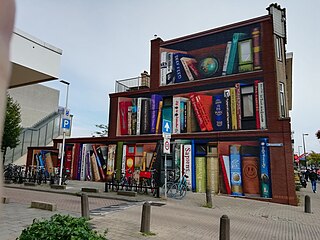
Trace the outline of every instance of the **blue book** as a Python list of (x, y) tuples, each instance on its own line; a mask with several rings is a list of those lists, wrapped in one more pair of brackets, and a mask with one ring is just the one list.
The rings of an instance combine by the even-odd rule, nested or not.
[(244, 33), (234, 33), (233, 36), (231, 44), (231, 46), (228, 63), (227, 66), (226, 73), (227, 75), (232, 74), (234, 73), (234, 69), (237, 67), (236, 65), (238, 53), (238, 44), (239, 40), (241, 40), (247, 35)]
[(162, 119), (165, 120), (171, 121), (172, 124), (172, 114), (173, 116), (172, 109), (172, 97), (167, 97), (169, 98), (164, 98), (163, 100), (162, 115)]
[(159, 104), (161, 100), (162, 102), (162, 96), (157, 94), (152, 94), (151, 97), (151, 104), (150, 108), (151, 114), (150, 133), (153, 134), (157, 133), (156, 132), (156, 126), (158, 114), (159, 108)]
[(240, 154), (240, 145), (230, 145), (230, 163), (231, 189), (232, 195), (237, 196), (243, 196), (242, 183), (242, 170)]
[(269, 151), (268, 142), (268, 138), (261, 138), (259, 139), (260, 143), (260, 170), (261, 196), (265, 198), (271, 198), (271, 186), (270, 167)]
[(173, 63), (175, 74), (175, 82), (173, 83), (177, 83), (186, 82), (188, 79), (186, 75), (185, 71), (180, 59), (182, 58), (180, 57), (189, 57), (191, 56), (186, 54), (180, 53), (174, 53), (173, 56)]
[(226, 110), (225, 99), (223, 95), (221, 94), (222, 95), (217, 95), (213, 97), (213, 129), (216, 131), (222, 131), (227, 129), (226, 126)]

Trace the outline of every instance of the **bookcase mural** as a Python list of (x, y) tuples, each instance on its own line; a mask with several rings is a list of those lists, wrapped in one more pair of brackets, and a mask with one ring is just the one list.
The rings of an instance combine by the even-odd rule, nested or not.
[(192, 92), (170, 96), (164, 96), (157, 94), (153, 94), (149, 97), (127, 98), (118, 98), (118, 128), (117, 135), (132, 135), (155, 134), (161, 134), (162, 121), (163, 119), (171, 121), (172, 125), (172, 134), (177, 134), (197, 132), (228, 131), (243, 130), (264, 129), (267, 127), (266, 123), (265, 106), (264, 83), (263, 79), (250, 79), (232, 83), (225, 83), (223, 88), (214, 88), (206, 91)]
[(160, 85), (162, 86), (199, 80), (238, 73), (253, 71), (261, 69), (261, 43), (260, 24), (251, 24), (251, 25), (205, 36), (196, 38), (177, 43), (167, 44), (160, 49)]

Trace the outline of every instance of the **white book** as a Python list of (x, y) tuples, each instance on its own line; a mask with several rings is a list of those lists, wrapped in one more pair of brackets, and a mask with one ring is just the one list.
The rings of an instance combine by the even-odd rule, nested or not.
[(186, 144), (184, 145), (183, 146), (183, 161), (184, 171), (182, 172), (188, 176), (187, 180), (187, 184), (190, 190), (192, 187), (192, 153), (192, 149), (191, 144)]
[(167, 52), (161, 52), (160, 63), (160, 85), (166, 85), (167, 73)]
[(188, 61), (191, 62), (195, 62), (196, 64), (196, 60), (192, 58), (186, 57), (181, 57), (181, 59), (180, 60), (184, 68), (186, 74), (189, 80), (190, 81), (194, 81), (194, 78), (190, 69), (188, 65)]
[(231, 41), (228, 41), (227, 44), (226, 49), (224, 62), (222, 71), (222, 75), (226, 75), (227, 67), (229, 59), (231, 46)]
[(124, 174), (125, 174), (126, 159), (127, 145), (123, 145), (122, 161), (121, 164), (121, 173)]
[(184, 116), (181, 116), (181, 102), (187, 102), (188, 99), (183, 97), (173, 97), (172, 106), (172, 113), (173, 115), (172, 120), (173, 118), (172, 127), (172, 134), (177, 134), (181, 133), (181, 118)]
[(85, 179), (86, 165), (86, 158), (87, 148), (87, 144), (83, 144), (82, 146), (81, 161), (80, 179), (82, 181), (86, 180)]
[(260, 128), (262, 129), (266, 129), (266, 118), (265, 107), (264, 90), (264, 84), (263, 82), (259, 82), (258, 85), (258, 94), (259, 108), (260, 124)]
[(230, 178), (230, 161), (229, 156), (225, 155), (221, 156), (223, 157), (223, 160), (225, 167), (226, 170), (228, 183), (229, 187), (231, 187)]

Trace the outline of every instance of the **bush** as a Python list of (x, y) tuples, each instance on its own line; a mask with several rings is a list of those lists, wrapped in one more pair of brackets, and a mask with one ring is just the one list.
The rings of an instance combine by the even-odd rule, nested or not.
[(49, 220), (40, 220), (34, 219), (32, 225), (23, 230), (20, 236), (17, 240), (54, 240), (58, 239), (69, 240), (104, 240), (106, 239), (104, 235), (99, 234), (95, 231), (91, 229), (87, 219), (83, 218), (78, 218), (67, 215), (54, 214)]

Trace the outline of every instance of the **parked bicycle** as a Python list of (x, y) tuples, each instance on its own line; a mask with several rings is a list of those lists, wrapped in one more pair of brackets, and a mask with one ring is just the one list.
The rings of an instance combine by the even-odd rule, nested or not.
[(168, 197), (177, 199), (181, 199), (185, 197), (186, 196), (187, 188), (187, 180), (188, 176), (186, 174), (184, 175), (183, 175), (177, 183), (172, 184), (167, 194)]

